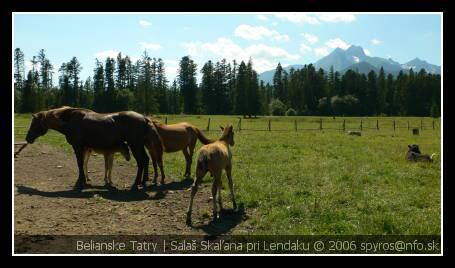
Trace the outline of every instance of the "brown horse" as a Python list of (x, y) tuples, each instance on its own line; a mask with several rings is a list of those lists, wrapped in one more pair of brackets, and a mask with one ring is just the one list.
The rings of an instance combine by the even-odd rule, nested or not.
[(221, 193), (221, 177), (223, 169), (226, 171), (232, 201), (234, 210), (238, 209), (235, 199), (231, 172), (232, 168), (232, 155), (229, 146), (234, 146), (234, 134), (232, 125), (225, 127), (226, 128), (221, 127), (223, 134), (218, 140), (212, 143), (202, 146), (198, 154), (196, 173), (196, 179), (192, 187), (190, 203), (188, 208), (186, 224), (191, 226), (191, 219), (193, 200), (199, 185), (207, 172), (210, 172), (214, 179), (212, 187), (213, 207), (213, 218), (215, 221), (218, 217), (217, 206), (217, 201), (221, 212), (222, 208)]
[(101, 150), (113, 148), (126, 142), (131, 150), (137, 163), (137, 170), (136, 179), (131, 190), (137, 190), (142, 178), (143, 186), (148, 179), (148, 166), (149, 158), (144, 148), (146, 137), (150, 136), (150, 132), (149, 121), (145, 116), (132, 111), (126, 111), (114, 113), (100, 114), (88, 109), (79, 108), (65, 107), (44, 111), (34, 114), (31, 124), (26, 137), (26, 141), (31, 144), (39, 137), (45, 135), (49, 129), (53, 129), (65, 135), (67, 142), (72, 145), (74, 152), (76, 156), (79, 173), (78, 179), (75, 186), (76, 189), (83, 189), (86, 185), (86, 179), (84, 169), (84, 154), (85, 148), (95, 148)]
[[(146, 146), (151, 156), (155, 173), (154, 180), (155, 184), (157, 181), (157, 163), (161, 171), (161, 184), (164, 184), (165, 175), (163, 168), (162, 157), (163, 151), (167, 153), (182, 151), (186, 160), (186, 168), (184, 176), (187, 177), (191, 175), (191, 169), (192, 159), (196, 143), (198, 139), (204, 144), (208, 144), (213, 141), (209, 139), (196, 127), (186, 122), (168, 125), (163, 124), (156, 120), (151, 119), (151, 124), (156, 129), (162, 144), (161, 148), (159, 145), (152, 142), (146, 142)], [(157, 140), (153, 136), (151, 140)], [(152, 135), (156, 132), (150, 131)]]

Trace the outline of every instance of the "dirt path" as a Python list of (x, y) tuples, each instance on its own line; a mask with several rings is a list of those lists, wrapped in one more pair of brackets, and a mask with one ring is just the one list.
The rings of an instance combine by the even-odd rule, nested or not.
[[(196, 196), (193, 212), (193, 227), (186, 227), (185, 222), (186, 210), (188, 205), (192, 180), (175, 181), (168, 177), (165, 186), (148, 187), (147, 191), (133, 192), (129, 190), (134, 180), (136, 168), (123, 160), (115, 161), (112, 176), (113, 183), (118, 187), (117, 191), (110, 191), (104, 188), (104, 161), (101, 155), (91, 157), (89, 164), (89, 176), (91, 180), (92, 187), (81, 192), (72, 189), (77, 177), (77, 170), (74, 155), (54, 146), (33, 144), (28, 146), (18, 157), (14, 159), (15, 185), (14, 207), (15, 215), (15, 234), (46, 235), (80, 235), (103, 234), (107, 235), (196, 234), (208, 234), (212, 235), (232, 233), (233, 228), (240, 228), (239, 224), (247, 217), (242, 209), (238, 212), (227, 211), (217, 222), (211, 222), (211, 205), (209, 201), (211, 183), (203, 184)], [(232, 208), (230, 200), (225, 200), (225, 207)]]

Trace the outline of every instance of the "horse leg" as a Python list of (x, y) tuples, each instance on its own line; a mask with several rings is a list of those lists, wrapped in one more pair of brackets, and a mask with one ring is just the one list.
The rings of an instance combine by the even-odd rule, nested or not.
[(160, 168), (161, 174), (161, 184), (164, 185), (165, 177), (164, 169), (163, 164), (163, 154), (161, 153), (162, 154), (158, 154), (157, 160), (159, 168)]
[(74, 187), (75, 189), (80, 190), (87, 186), (86, 183), (86, 178), (84, 172), (84, 149), (82, 146), (74, 145), (73, 144), (73, 149), (75, 153), (77, 161), (79, 176), (78, 174), (78, 179)]
[(186, 178), (190, 177), (191, 173), (190, 175), (190, 161), (191, 161), (189, 153), (187, 150), (187, 147), (185, 147), (182, 151), (185, 157), (186, 163), (186, 168), (184, 176)]
[(237, 209), (237, 205), (235, 199), (233, 184), (232, 176), (231, 171), (232, 173), (232, 167), (230, 164), (226, 169), (226, 173), (228, 180), (229, 187), (230, 189), (230, 193), (233, 204), (234, 211), (235, 210)]
[(112, 187), (112, 180), (111, 175), (113, 167), (114, 154), (113, 153), (109, 155), (109, 160), (108, 177), (108, 186), (111, 187)]
[(212, 192), (213, 210), (213, 221), (215, 221), (218, 219), (217, 202), (217, 196), (221, 179), (221, 173), (222, 172), (218, 171), (214, 174), (214, 180), (212, 186)]
[(109, 167), (109, 156), (108, 154), (104, 154), (105, 170), (104, 177), (105, 185), (107, 186), (109, 183), (108, 177)]
[(194, 137), (194, 140), (190, 143), (188, 147), (189, 153), (189, 160), (187, 166), (188, 177), (189, 176), (191, 176), (191, 169), (193, 156), (195, 148), (195, 146), (197, 141), (197, 137)]
[(157, 183), (158, 172), (157, 168), (157, 164), (156, 160), (157, 158), (155, 150), (156, 149), (149, 144), (146, 144), (146, 147), (148, 151), (150, 156), (152, 159), (152, 163), (154, 170), (154, 178), (152, 183), (155, 184)]
[(86, 179), (86, 181), (90, 181), (88, 174), (88, 161), (90, 157), (90, 150), (84, 150), (84, 172)]
[[(145, 160), (144, 162), (143, 146), (139, 145), (140, 146), (136, 145), (132, 146), (130, 144), (130, 148), (135, 159), (137, 164), (137, 173), (135, 181), (131, 188), (131, 190), (138, 190), (138, 187), (141, 182), (141, 178), (143, 173), (144, 165)], [(141, 149), (142, 146), (142, 151)]]
[(196, 179), (193, 184), (191, 190), (191, 194), (190, 201), (187, 213), (186, 225), (191, 226), (192, 222), (191, 216), (194, 197), (198, 189), (198, 187), (202, 181), (202, 179), (205, 175), (207, 172), (207, 170), (198, 169), (196, 175), (197, 175)]
[(142, 184), (145, 190), (146, 186), (146, 183), (149, 179), (149, 163), (150, 159), (147, 154), (144, 148), (144, 146), (141, 146), (141, 150), (144, 157), (143, 177)]
[(218, 189), (217, 196), (218, 200), (217, 198), (219, 208), (220, 210), (220, 214), (223, 209), (222, 204), (221, 190), (222, 186), (222, 179), (220, 176), (220, 180), (219, 178), (217, 189)]

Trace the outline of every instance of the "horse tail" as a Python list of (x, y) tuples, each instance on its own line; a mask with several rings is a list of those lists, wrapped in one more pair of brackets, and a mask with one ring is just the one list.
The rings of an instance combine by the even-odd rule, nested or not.
[(158, 146), (164, 151), (166, 150), (165, 147), (164, 143), (161, 136), (160, 136), (156, 127), (156, 126), (153, 121), (147, 118), (146, 120), (147, 122), (147, 139), (146, 137), (147, 142), (153, 146)]
[(197, 127), (193, 127), (193, 131), (194, 130), (196, 134), (198, 139), (204, 144), (209, 144), (214, 142), (214, 141), (206, 137)]

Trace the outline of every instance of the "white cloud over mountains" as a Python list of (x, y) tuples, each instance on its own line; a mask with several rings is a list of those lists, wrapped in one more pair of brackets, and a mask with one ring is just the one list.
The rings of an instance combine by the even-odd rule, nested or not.
[(242, 47), (230, 39), (228, 38), (219, 38), (213, 42), (191, 42), (182, 44), (183, 46), (192, 57), (202, 60), (206, 58), (212, 58), (213, 56), (218, 60), (225, 58), (229, 61), (235, 60), (239, 62), (243, 60), (245, 62), (252, 58), (255, 69), (259, 72), (275, 68), (278, 61), (290, 61), (300, 59), (300, 55), (296, 54), (291, 54), (284, 49), (279, 47), (268, 46), (260, 43), (247, 46), (248, 47)]
[(339, 38), (334, 38), (336, 39), (331, 39), (325, 42), (325, 45), (328, 47), (333, 49), (338, 48), (344, 49), (344, 50), (350, 47), (350, 44), (346, 43), (346, 42)]

